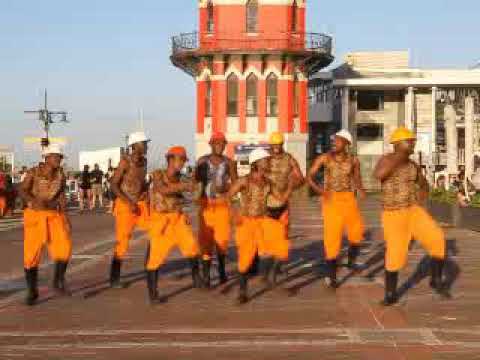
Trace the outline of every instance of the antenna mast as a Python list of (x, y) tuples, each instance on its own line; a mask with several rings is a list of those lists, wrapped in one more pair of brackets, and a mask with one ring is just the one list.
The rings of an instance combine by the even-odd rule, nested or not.
[(44, 105), (42, 109), (31, 111), (24, 111), (25, 114), (38, 114), (38, 120), (42, 123), (42, 127), (44, 132), (44, 136), (41, 140), (40, 144), (42, 148), (48, 147), (49, 143), (50, 128), (52, 124), (61, 122), (64, 123), (68, 123), (67, 116), (67, 112), (63, 111), (48, 111), (48, 102), (47, 91), (45, 88), (44, 95)]

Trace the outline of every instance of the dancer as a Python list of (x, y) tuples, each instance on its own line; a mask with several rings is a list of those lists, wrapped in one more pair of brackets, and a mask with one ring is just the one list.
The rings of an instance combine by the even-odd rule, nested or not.
[(38, 298), (38, 267), (40, 263), (42, 250), (46, 244), (51, 258), (55, 263), (55, 271), (53, 285), (55, 292), (62, 295), (68, 294), (65, 282), (65, 275), (71, 255), (72, 244), (70, 234), (71, 227), (66, 212), (66, 199), (65, 194), (66, 178), (61, 167), (63, 155), (59, 145), (52, 144), (43, 150), (45, 162), (42, 167), (35, 167), (28, 172), (20, 187), (20, 194), (26, 206), (24, 213), (24, 267), (28, 293), (26, 299), (26, 304), (32, 306)]
[[(346, 229), (350, 245), (348, 252), (348, 266), (354, 269), (356, 260), (359, 254), (360, 244), (363, 239), (364, 231), (364, 223), (355, 196), (354, 190), (358, 191), (361, 197), (365, 197), (360, 171), (360, 164), (357, 158), (349, 153), (348, 147), (352, 142), (352, 135), (346, 130), (342, 130), (336, 133), (334, 140), (334, 147), (329, 153), (321, 155), (315, 160), (308, 174), (307, 181), (313, 190), (322, 197), (322, 208), (324, 220), (324, 255), (327, 263), (328, 275), (325, 279), (327, 285), (333, 289), (337, 287), (337, 267), (338, 257), (341, 249), (343, 234)], [(315, 176), (323, 167), (325, 171), (325, 180), (323, 188), (315, 182)]]
[(399, 272), (406, 264), (410, 243), (413, 238), (421, 243), (431, 257), (431, 287), (439, 294), (448, 296), (442, 285), (442, 275), (446, 254), (446, 244), (443, 231), (424, 208), (419, 205), (419, 195), (425, 195), (428, 191), (428, 182), (422, 174), (420, 166), (409, 158), (414, 153), (416, 138), (413, 132), (405, 128), (398, 128), (391, 136), (391, 143), (395, 147), (393, 152), (382, 157), (377, 164), (374, 175), (382, 184), (382, 190), (383, 212), (382, 216), (386, 246), (385, 261), (385, 296), (383, 304), (387, 306), (395, 304), (398, 300), (397, 285)]
[[(270, 155), (268, 162), (268, 177), (273, 187), (273, 191), (280, 193), (285, 192), (290, 182), (293, 181), (295, 189), (297, 189), (302, 186), (305, 180), (301, 170), (297, 161), (291, 154), (285, 151), (284, 146), (285, 139), (283, 134), (279, 132), (271, 133), (269, 140), (270, 148)], [(289, 206), (288, 202), (282, 203), (270, 196), (268, 206), (270, 211), (283, 222), (288, 226), (289, 220)]]
[(127, 252), (129, 241), (132, 236), (133, 230), (137, 227), (147, 231), (148, 221), (147, 192), (148, 188), (146, 181), (146, 175), (147, 161), (146, 157), (148, 140), (146, 136), (143, 132), (136, 132), (129, 135), (128, 144), (130, 148), (130, 154), (122, 158), (111, 180), (111, 189), (116, 197), (114, 208), (114, 215), (116, 219), (116, 244), (110, 270), (110, 284), (112, 288), (121, 288), (123, 287), (120, 281), (121, 268), (122, 262)]
[[(285, 151), (284, 147), (285, 139), (283, 134), (279, 132), (274, 132), (269, 136), (270, 152), (270, 156), (268, 159), (268, 178), (272, 185), (272, 191), (275, 193), (282, 193), (286, 191), (290, 183), (294, 183), (294, 190), (300, 188), (304, 183), (304, 177), (297, 161), (291, 154)], [(269, 196), (267, 201), (268, 213), (269, 217), (279, 220), (285, 227), (285, 231), (288, 236), (289, 224), (289, 198), (284, 203), (274, 196)], [(271, 257), (262, 258), (264, 281), (271, 286), (275, 286), (277, 276), (281, 269), (281, 263), (276, 261)]]
[(151, 304), (163, 302), (163, 298), (159, 296), (157, 288), (158, 270), (164, 263), (169, 253), (174, 246), (178, 246), (184, 257), (188, 258), (191, 266), (193, 283), (195, 288), (199, 288), (203, 285), (199, 272), (199, 259), (200, 251), (196, 240), (193, 234), (188, 217), (183, 211), (181, 198), (184, 193), (193, 192), (196, 184), (192, 181), (186, 182), (180, 181), (180, 172), (183, 168), (187, 159), (186, 149), (180, 146), (176, 146), (169, 149), (166, 155), (167, 161), (167, 170), (157, 170), (152, 173), (152, 184), (150, 202), (151, 209), (150, 248), (146, 266), (147, 272), (147, 282)]
[(240, 274), (240, 287), (238, 303), (243, 304), (248, 302), (247, 287), (249, 271), (257, 252), (261, 256), (270, 256), (279, 262), (288, 260), (289, 250), (289, 243), (286, 232), (286, 227), (280, 221), (267, 216), (267, 198), (274, 195), (278, 201), (285, 203), (293, 192), (293, 183), (289, 184), (285, 192), (281, 194), (274, 193), (272, 185), (267, 177), (269, 153), (263, 149), (256, 149), (250, 154), (249, 159), (251, 166), (250, 174), (237, 180), (231, 188), (228, 194), (229, 198), (233, 198), (236, 194), (240, 193), (241, 199), (240, 214), (236, 218), (236, 241), (238, 256), (238, 270)]
[(211, 154), (201, 157), (198, 161), (195, 173), (196, 180), (201, 183), (201, 194), (199, 214), (199, 239), (201, 247), (202, 255), (203, 278), (205, 287), (209, 288), (211, 284), (210, 277), (211, 259), (215, 248), (217, 254), (220, 283), (223, 284), (228, 281), (225, 269), (225, 262), (231, 230), (230, 224), (231, 220), (230, 203), (225, 197), (231, 185), (237, 180), (237, 171), (235, 162), (224, 155), (224, 153), (227, 143), (225, 135), (221, 132), (217, 132), (212, 135), (209, 143), (211, 148)]

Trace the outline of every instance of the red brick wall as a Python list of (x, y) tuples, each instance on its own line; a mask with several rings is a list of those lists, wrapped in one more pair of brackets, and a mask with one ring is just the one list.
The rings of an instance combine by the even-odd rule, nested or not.
[[(303, 35), (293, 36), (289, 34), (292, 29), (293, 7), (288, 5), (259, 5), (258, 34), (246, 34), (246, 7), (242, 5), (215, 5), (214, 10), (214, 34), (206, 35), (208, 8), (200, 8), (199, 15), (199, 31), (201, 35), (201, 47), (220, 50), (225, 49), (225, 55), (229, 55), (227, 49), (238, 49), (245, 47), (251, 50), (252, 45), (262, 49), (275, 47), (284, 48), (289, 38), (297, 38), (299, 46), (303, 46)], [(283, 64), (281, 59), (275, 60), (268, 60), (266, 64), (262, 64), (261, 58), (252, 56), (245, 63), (239, 58), (232, 58), (228, 64), (220, 61), (216, 58), (211, 69), (212, 73), (224, 79), (212, 79), (212, 122), (214, 131), (226, 131), (227, 125), (227, 99), (226, 76), (227, 67), (233, 67), (242, 74), (239, 84), (238, 112), (239, 130), (242, 134), (247, 131), (246, 112), (246, 70), (253, 67), (260, 73), (264, 70), (274, 67), (281, 74), (289, 79), (278, 79), (279, 129), (284, 132), (292, 132), (294, 121), (293, 106), (294, 82), (289, 78), (293, 77), (294, 69), (294, 63)], [(266, 132), (266, 83), (265, 79), (268, 74), (262, 74), (258, 81), (257, 101), (258, 107), (258, 131), (262, 133)], [(308, 95), (306, 82), (301, 82), (299, 89), (299, 107), (300, 131), (304, 133), (308, 131), (307, 117), (308, 111)], [(197, 132), (204, 132), (205, 98), (206, 88), (203, 80), (197, 83)], [(305, 8), (297, 6), (297, 32), (302, 34), (305, 30)]]
[[(201, 46), (204, 48), (236, 48), (257, 46), (255, 48), (260, 48), (285, 47), (290, 36), (288, 35), (292, 30), (292, 14), (294, 7), (287, 5), (283, 6), (277, 5), (259, 5), (258, 16), (258, 27), (257, 34), (254, 35), (246, 33), (246, 7), (243, 5), (216, 5), (214, 8), (214, 34), (207, 34), (207, 16), (208, 10), (205, 8), (200, 8), (199, 13), (199, 31), (201, 35)], [(297, 32), (305, 32), (305, 8), (297, 7)], [(255, 42), (250, 42), (253, 38)], [(299, 44), (303, 44), (300, 40)]]

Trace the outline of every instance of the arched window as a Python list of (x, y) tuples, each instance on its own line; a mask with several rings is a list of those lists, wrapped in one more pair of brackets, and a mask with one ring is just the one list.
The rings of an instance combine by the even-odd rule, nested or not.
[(298, 1), (294, 0), (292, 7), (292, 27), (291, 31), (294, 32), (298, 31), (297, 30), (298, 20), (298, 7), (297, 2)]
[(294, 116), (298, 116), (299, 114), (299, 103), (300, 87), (300, 83), (299, 78), (297, 73), (295, 73), (294, 78), (293, 98), (293, 102), (294, 108), (293, 107)]
[(231, 74), (227, 79), (227, 115), (230, 116), (238, 116), (238, 97), (239, 89), (238, 78), (235, 74)]
[(212, 115), (212, 92), (211, 83), (210, 79), (207, 79), (206, 82), (205, 101), (205, 116), (207, 117), (211, 117)]
[(272, 72), (267, 78), (267, 107), (266, 112), (268, 117), (274, 117), (278, 116), (278, 85), (277, 76)]
[(258, 1), (256, 0), (250, 0), (247, 2), (246, 9), (246, 14), (247, 18), (246, 29), (248, 33), (256, 33), (258, 30)]
[(257, 108), (258, 110), (257, 101), (257, 78), (254, 74), (250, 74), (247, 79), (246, 87), (247, 93), (246, 110), (247, 116), (257, 116)]
[(214, 32), (214, 9), (213, 2), (210, 0), (207, 5), (207, 32), (210, 33)]

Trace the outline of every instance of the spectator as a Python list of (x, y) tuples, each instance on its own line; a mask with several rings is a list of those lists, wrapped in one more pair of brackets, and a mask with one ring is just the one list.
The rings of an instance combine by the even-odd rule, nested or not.
[(437, 179), (436, 184), (436, 189), (439, 190), (446, 190), (446, 179), (444, 175), (440, 175)]
[(479, 168), (478, 166), (472, 176), (472, 184), (475, 189), (476, 193), (479, 193), (480, 191), (480, 165)]
[(8, 214), (12, 216), (15, 209), (16, 205), (17, 192), (14, 185), (12, 175), (11, 177), (8, 173), (6, 176), (6, 210), (4, 215)]
[(115, 170), (113, 167), (109, 167), (108, 171), (105, 177), (106, 179), (105, 183), (106, 185), (107, 195), (109, 202), (109, 206), (108, 213), (113, 213), (113, 209), (115, 197), (112, 191), (111, 192), (111, 187), (110, 182), (113, 177)]
[(83, 172), (81, 173), (80, 182), (80, 191), (79, 195), (80, 211), (84, 211), (85, 207), (87, 208), (87, 209), (91, 207), (90, 202), (91, 202), (92, 192), (91, 175), (89, 171), (89, 166), (85, 164)]
[(6, 189), (7, 185), (6, 183), (7, 181), (5, 173), (4, 174), (1, 170), (0, 173), (0, 218), (3, 218), (6, 213), (7, 209), (7, 193)]
[(466, 180), (465, 174), (465, 170), (464, 169), (462, 170), (461, 168), (459, 175), (458, 174), (457, 187), (458, 191), (462, 190), (463, 189), (465, 193), (465, 195), (468, 191), (468, 195), (471, 196), (475, 194), (475, 188), (471, 181), (467, 178)]
[(101, 207), (103, 207), (103, 180), (104, 174), (100, 169), (98, 164), (94, 164), (94, 169), (91, 174), (92, 184), (92, 200), (90, 209), (92, 210), (95, 209), (97, 197), (98, 199), (100, 208)]
[(469, 202), (465, 192), (464, 188), (462, 188), (458, 191), (457, 196), (457, 202), (460, 207), (467, 207), (469, 206)]
[(21, 184), (24, 180), (27, 174), (28, 170), (29, 169), (25, 166), (23, 166), (21, 171), (20, 172), (20, 182)]

